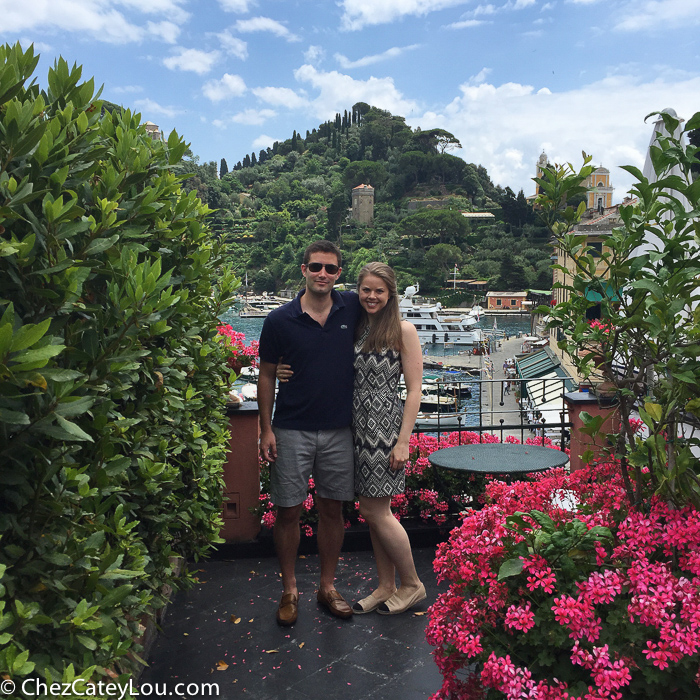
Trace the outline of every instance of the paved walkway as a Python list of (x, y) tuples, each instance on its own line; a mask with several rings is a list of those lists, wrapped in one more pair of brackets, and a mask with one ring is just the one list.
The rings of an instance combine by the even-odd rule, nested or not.
[[(517, 425), (521, 423), (520, 409), (513, 391), (506, 393), (504, 384), (506, 376), (503, 366), (505, 360), (513, 357), (522, 350), (522, 338), (513, 337), (508, 340), (501, 340), (492, 354), (475, 356), (467, 354), (426, 356), (426, 360), (441, 362), (443, 366), (478, 373), (483, 380), (490, 378), (494, 381), (483, 381), (481, 392), (482, 424), (497, 426), (492, 431), (500, 436), (499, 425)], [(521, 439), (531, 437), (533, 433), (527, 429), (503, 429), (503, 438), (511, 435)]]
[[(177, 683), (218, 683), (219, 699), (232, 700), (242, 698), (300, 700), (426, 700), (441, 687), (442, 680), (424, 637), (427, 607), (446, 586), (438, 586), (432, 567), (435, 548), (414, 549), (417, 570), (427, 589), (429, 598), (410, 612), (396, 616), (383, 616), (373, 613), (339, 621), (317, 605), (315, 595), (319, 568), (317, 555), (307, 555), (296, 565), (300, 592), (299, 620), (291, 629), (277, 626), (274, 615), (282, 591), (275, 557), (207, 561), (199, 567), (198, 583), (192, 591), (178, 594), (168, 608), (161, 632), (149, 656), (149, 665), (139, 682), (165, 685), (171, 692)], [(371, 551), (343, 553), (337, 576), (337, 589), (351, 602), (365, 596), (371, 589), (375, 574)]]

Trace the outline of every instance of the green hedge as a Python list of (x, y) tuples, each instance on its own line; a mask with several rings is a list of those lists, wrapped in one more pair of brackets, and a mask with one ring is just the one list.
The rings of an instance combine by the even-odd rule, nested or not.
[(229, 272), (218, 268), (221, 260), (204, 221), (209, 211), (194, 195), (181, 193), (181, 158), (187, 146), (174, 131), (165, 142), (149, 138), (137, 116), (128, 111), (103, 114), (92, 80), (81, 82), (81, 69), (59, 59), (49, 73), (45, 91), (30, 81), (38, 60), (31, 49), (0, 45), (0, 677), (69, 680), (74, 672), (95, 680), (125, 669), (144, 613), (163, 605), (165, 585), (182, 586), (189, 577), (175, 578), (172, 562), (175, 555), (198, 558), (218, 537), (221, 507), (221, 466), (228, 441), (224, 402), (227, 373), (220, 345), (214, 340), (217, 317), (237, 284)]

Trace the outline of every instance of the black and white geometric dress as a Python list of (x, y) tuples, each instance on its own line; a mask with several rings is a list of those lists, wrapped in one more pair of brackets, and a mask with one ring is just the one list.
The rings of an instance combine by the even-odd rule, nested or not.
[(405, 489), (405, 476), (403, 468), (393, 472), (389, 466), (389, 458), (401, 428), (403, 412), (403, 406), (398, 394), (398, 387), (401, 370), (400, 353), (392, 349), (368, 353), (362, 352), (362, 347), (370, 330), (366, 329), (365, 334), (355, 343), (353, 410), (353, 433), (355, 452), (355, 494), (370, 497), (385, 497), (403, 493)]

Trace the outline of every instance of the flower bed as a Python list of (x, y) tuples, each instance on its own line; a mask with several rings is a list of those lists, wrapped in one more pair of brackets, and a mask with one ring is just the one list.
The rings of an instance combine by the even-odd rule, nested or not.
[(223, 342), (227, 355), (227, 365), (238, 374), (243, 367), (251, 366), (256, 367), (258, 362), (259, 341), (251, 341), (249, 345), (245, 345), (245, 333), (234, 331), (231, 325), (225, 324), (217, 327), (217, 341)]
[[(536, 476), (533, 482), (491, 483), (486, 486), (487, 504), (482, 510), (469, 513), (447, 542), (439, 546), (435, 566), (438, 578), (451, 584), (431, 608), (427, 637), (445, 681), (434, 699), (529, 698), (544, 700), (589, 700), (666, 697), (684, 699), (699, 697), (700, 601), (700, 514), (690, 506), (677, 511), (654, 497), (646, 513), (629, 507), (619, 466), (611, 462), (587, 467), (570, 475), (562, 469)], [(562, 507), (562, 494), (580, 506), (575, 513)]]

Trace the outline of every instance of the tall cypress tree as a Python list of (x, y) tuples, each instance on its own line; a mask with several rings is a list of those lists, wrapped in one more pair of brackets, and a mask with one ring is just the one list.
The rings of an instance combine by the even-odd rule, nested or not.
[(225, 158), (222, 158), (220, 162), (220, 168), (219, 175), (220, 179), (224, 179), (223, 178), (229, 171), (229, 169)]

